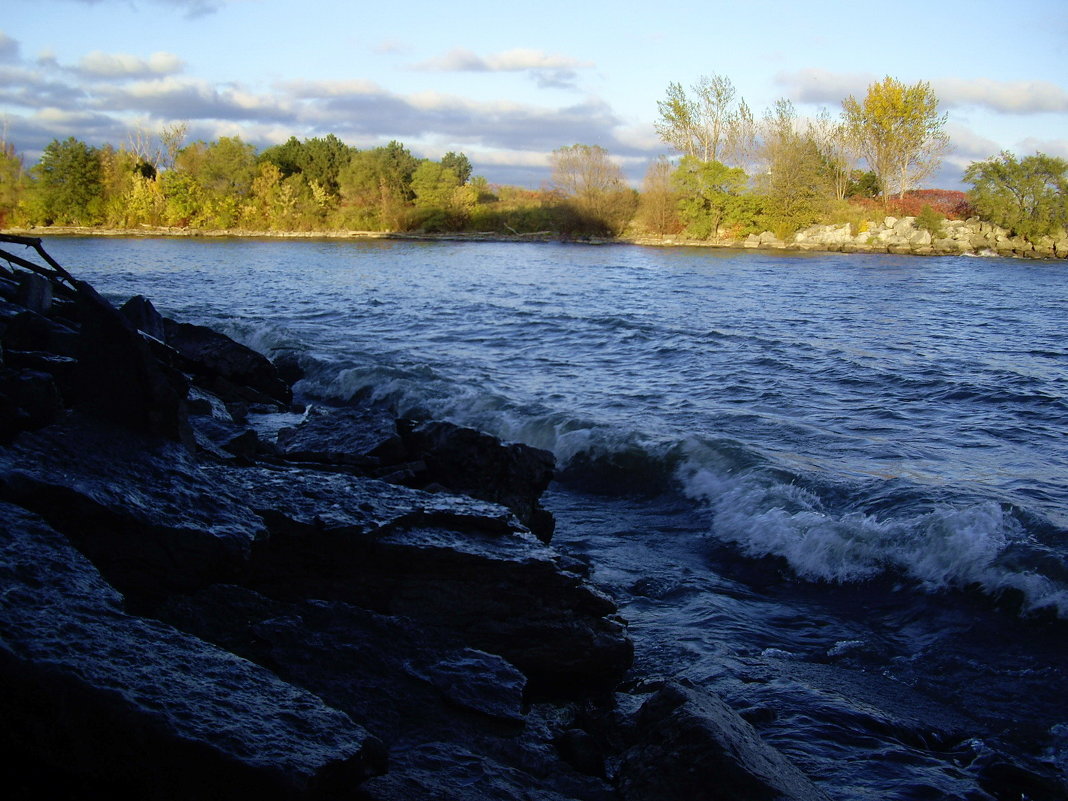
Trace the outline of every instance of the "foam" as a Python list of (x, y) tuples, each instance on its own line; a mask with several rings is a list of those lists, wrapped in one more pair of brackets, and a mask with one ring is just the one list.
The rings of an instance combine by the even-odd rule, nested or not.
[(1068, 590), (1035, 571), (1006, 564), (1000, 559), (1011, 545), (1027, 546), (1026, 532), (1010, 511), (992, 501), (955, 506), (942, 505), (934, 510), (882, 519), (861, 513), (826, 510), (819, 496), (795, 484), (783, 483), (758, 471), (744, 471), (739, 475), (725, 474), (690, 460), (681, 465), (678, 474), (686, 495), (712, 511), (712, 535), (733, 545), (749, 557), (777, 556), (786, 559), (796, 574), (805, 580), (844, 583), (864, 581), (887, 572), (906, 576), (928, 592), (977, 586), (995, 596), (1011, 589), (1022, 594), (1027, 612), (1047, 609), (1068, 618)]

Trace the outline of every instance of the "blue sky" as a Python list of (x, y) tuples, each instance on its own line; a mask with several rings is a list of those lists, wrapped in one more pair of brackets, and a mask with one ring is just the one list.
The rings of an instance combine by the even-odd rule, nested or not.
[(1068, 158), (1068, 4), (1064, 0), (841, 2), (679, 0), (669, 3), (540, 0), (532, 3), (308, 0), (7, 0), (0, 22), (0, 133), (32, 163), (49, 140), (74, 136), (93, 144), (125, 142), (137, 126), (150, 131), (170, 122), (187, 121), (194, 140), (237, 134), (259, 146), (330, 133), (361, 149), (398, 139), (418, 155), (437, 158), (449, 150), (467, 152), (478, 173), (495, 182), (537, 186), (548, 177), (548, 154), (556, 147), (578, 143), (603, 145), (636, 182), (654, 157), (672, 152), (654, 134), (657, 105), (672, 80), (688, 86), (710, 73), (728, 76), (757, 115), (784, 96), (805, 116), (825, 108), (837, 116), (848, 93), (862, 97), (868, 85), (888, 74), (904, 82), (929, 81), (942, 102), (954, 148), (929, 185), (956, 188), (966, 164), (1007, 149), (1024, 156), (1037, 151)]

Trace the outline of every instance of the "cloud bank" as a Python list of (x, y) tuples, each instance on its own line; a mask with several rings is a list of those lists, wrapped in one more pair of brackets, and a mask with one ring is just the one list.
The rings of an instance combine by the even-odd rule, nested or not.
[[(222, 84), (184, 75), (185, 64), (177, 55), (163, 52), (146, 55), (92, 51), (73, 64), (61, 64), (54, 55), (45, 55), (32, 62), (18, 59), (19, 42), (0, 34), (0, 68), (0, 107), (17, 111), (5, 115), (11, 140), (32, 160), (52, 139), (75, 136), (92, 144), (122, 143), (133, 128), (188, 121), (192, 139), (236, 134), (262, 147), (288, 138), (334, 134), (359, 147), (374, 146), (396, 138), (416, 150), (464, 150), (478, 167), (479, 159), (497, 175), (507, 175), (535, 183), (536, 170), (544, 170), (550, 150), (576, 142), (599, 143), (624, 160), (642, 163), (663, 150), (659, 144), (627, 133), (610, 105), (595, 97), (583, 97), (561, 107), (506, 101), (479, 101), (439, 92), (397, 93), (367, 79), (279, 81), (264, 90), (234, 83)], [(511, 50), (483, 58), (457, 50), (421, 69), (527, 73), (546, 81), (559, 79), (559, 73), (586, 67), (581, 61), (531, 50)]]
[[(1016, 115), (1047, 113), (1062, 113), (1068, 111), (1068, 89), (1048, 81), (1000, 81), (989, 79), (936, 78), (929, 81), (943, 108), (970, 107), (982, 108), (1003, 114)], [(836, 73), (816, 68), (811, 68), (792, 72), (782, 72), (775, 76), (776, 83), (786, 88), (793, 100), (806, 103), (838, 105), (848, 96), (862, 97), (870, 85), (884, 77), (869, 73)]]

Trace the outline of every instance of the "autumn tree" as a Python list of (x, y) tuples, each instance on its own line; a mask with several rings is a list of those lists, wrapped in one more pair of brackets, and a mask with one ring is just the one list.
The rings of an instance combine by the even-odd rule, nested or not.
[(626, 186), (621, 168), (611, 159), (606, 149), (597, 145), (577, 144), (558, 148), (551, 153), (552, 184), (573, 206), (587, 224), (603, 233), (619, 234), (633, 215), (636, 201), (633, 192)]
[(644, 176), (637, 214), (638, 222), (644, 230), (660, 236), (677, 233), (680, 229), (677, 206), (678, 198), (671, 179), (672, 167), (667, 158), (661, 157), (652, 163)]
[(1039, 153), (1019, 159), (1006, 151), (994, 158), (971, 164), (964, 173), (964, 180), (974, 186), (968, 193), (968, 199), (982, 218), (1011, 230), (1015, 234), (1031, 238), (1048, 235), (1068, 226), (1068, 160)]
[(701, 77), (691, 88), (691, 95), (677, 82), (669, 83), (667, 97), (657, 103), (660, 118), (654, 125), (656, 132), (664, 142), (683, 154), (704, 161), (744, 161), (752, 131), (752, 115), (744, 100), (735, 101), (737, 91), (728, 77), (715, 74)]
[(810, 127), (801, 123), (791, 102), (781, 98), (763, 117), (761, 129), (762, 152), (765, 169), (758, 182), (758, 187), (764, 198), (764, 225), (781, 237), (817, 220), (833, 191), (832, 186), (835, 169), (825, 159)]
[(859, 155), (857, 145), (849, 127), (844, 120), (832, 118), (827, 109), (821, 109), (820, 113), (808, 123), (808, 135), (812, 140), (825, 166), (832, 191), (835, 198), (840, 201), (846, 198), (850, 190), (852, 178)]
[(851, 95), (843, 101), (843, 113), (849, 132), (869, 167), (878, 177), (884, 196), (893, 189), (900, 197), (937, 169), (950, 141), (944, 129), (948, 116), (938, 114), (938, 100), (928, 82), (921, 82), (908, 86), (888, 75), (883, 81), (871, 84), (863, 101), (858, 101)]

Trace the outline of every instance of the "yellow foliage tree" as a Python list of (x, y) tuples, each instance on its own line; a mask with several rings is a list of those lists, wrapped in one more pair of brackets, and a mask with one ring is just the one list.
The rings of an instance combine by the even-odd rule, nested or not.
[(843, 115), (850, 133), (871, 170), (877, 175), (884, 195), (895, 189), (900, 197), (937, 169), (950, 141), (944, 129), (948, 116), (938, 114), (938, 100), (929, 83), (921, 81), (909, 86), (887, 75), (882, 81), (870, 85), (863, 101), (858, 101), (851, 95), (843, 101)]

